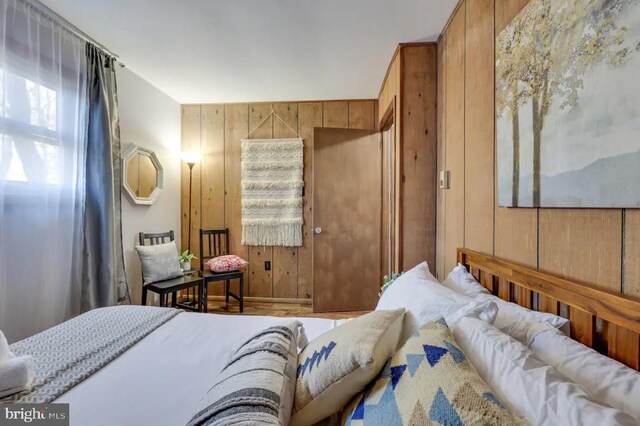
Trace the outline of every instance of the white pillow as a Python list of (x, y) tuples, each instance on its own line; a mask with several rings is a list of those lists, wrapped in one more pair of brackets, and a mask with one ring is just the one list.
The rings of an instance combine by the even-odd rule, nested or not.
[(574, 382), (582, 386), (594, 399), (630, 414), (640, 423), (640, 373), (612, 359), (602, 355), (596, 351), (568, 337), (552, 327), (542, 323), (530, 346), (535, 355), (554, 367), (564, 375)]
[(489, 300), (476, 300), (458, 293), (440, 285), (435, 277), (430, 273), (427, 263), (423, 262), (402, 275), (384, 292), (379, 301), (376, 310), (387, 310), (401, 308), (406, 308), (403, 332), (398, 345), (403, 345), (420, 327), (442, 316), (452, 329), (462, 316), (473, 316), (485, 321), (493, 322), (497, 313), (497, 306)]
[(493, 324), (497, 328), (526, 345), (528, 345), (533, 337), (535, 337), (535, 331), (539, 330), (538, 325), (543, 324), (547, 324), (555, 328), (559, 329), (568, 336), (570, 332), (570, 325), (569, 320), (556, 315), (542, 312), (537, 312), (518, 305), (514, 303), (505, 301), (493, 295), (479, 296), (481, 300), (490, 300), (495, 302), (498, 307), (498, 313)]
[(530, 424), (555, 426), (586, 425), (631, 425), (636, 423), (633, 417), (621, 411), (597, 403), (578, 385), (569, 381), (555, 369), (537, 358), (530, 349), (488, 323), (472, 318), (462, 318), (454, 332), (455, 339), (481, 376), (490, 386), (500, 400), (516, 415), (522, 417)]
[(565, 334), (569, 335), (569, 320), (556, 315), (531, 310), (514, 303), (505, 301), (489, 293), (466, 269), (463, 265), (459, 264), (450, 272), (447, 279), (441, 284), (462, 294), (482, 300), (490, 300), (496, 303), (498, 307), (498, 313), (493, 325), (505, 333), (508, 334), (524, 344), (530, 344), (528, 337), (532, 338), (536, 336), (530, 333), (530, 328), (540, 323), (545, 323), (562, 330)]
[(473, 276), (474, 275), (469, 274), (465, 266), (459, 263), (448, 275), (446, 280), (441, 284), (459, 293), (470, 297), (474, 297), (485, 294), (490, 294), (488, 290), (478, 283)]

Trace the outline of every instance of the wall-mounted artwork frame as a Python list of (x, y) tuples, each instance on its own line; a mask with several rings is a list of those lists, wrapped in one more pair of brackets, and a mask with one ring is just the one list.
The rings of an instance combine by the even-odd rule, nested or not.
[(499, 206), (522, 207), (640, 208), (640, 45), (640, 0), (532, 0), (496, 39), (496, 94), (498, 181)]

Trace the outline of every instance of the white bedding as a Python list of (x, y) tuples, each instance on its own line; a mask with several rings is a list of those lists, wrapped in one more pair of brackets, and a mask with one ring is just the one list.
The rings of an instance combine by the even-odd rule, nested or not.
[[(252, 335), (265, 328), (293, 318), (286, 318), (182, 313), (161, 326), (105, 367), (53, 402), (70, 403), (71, 425), (185, 425), (198, 407), (199, 400), (214, 383), (216, 377), (233, 350)], [(338, 321), (315, 318), (296, 318), (303, 323), (309, 341), (335, 326)]]

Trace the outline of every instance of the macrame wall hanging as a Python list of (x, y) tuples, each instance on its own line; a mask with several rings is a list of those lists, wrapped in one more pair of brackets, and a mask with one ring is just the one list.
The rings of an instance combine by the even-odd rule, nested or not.
[(303, 139), (299, 137), (286, 139), (249, 139), (252, 133), (272, 115), (281, 121), (298, 136), (297, 132), (272, 110), (270, 114), (250, 132), (242, 141), (241, 172), (242, 198), (242, 245), (298, 247), (302, 245), (303, 205), (302, 193), (304, 184), (303, 179)]

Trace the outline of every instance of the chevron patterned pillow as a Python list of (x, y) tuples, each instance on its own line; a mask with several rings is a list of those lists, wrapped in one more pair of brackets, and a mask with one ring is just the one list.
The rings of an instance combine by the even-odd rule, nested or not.
[(403, 323), (404, 309), (375, 311), (347, 322), (327, 332), (309, 343), (298, 356), (298, 364), (295, 396), (291, 422), (291, 426), (301, 426), (310, 425), (336, 413), (355, 395), (363, 389), (378, 373), (397, 346)]
[(387, 425), (428, 425), (507, 426), (524, 424), (511, 415), (483, 381), (457, 345), (444, 319), (441, 318), (420, 328), (388, 362), (376, 379), (361, 393), (352, 399), (343, 411), (343, 425), (348, 426)]

